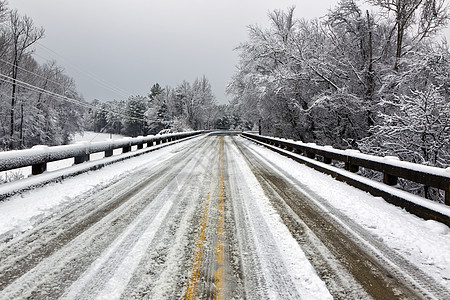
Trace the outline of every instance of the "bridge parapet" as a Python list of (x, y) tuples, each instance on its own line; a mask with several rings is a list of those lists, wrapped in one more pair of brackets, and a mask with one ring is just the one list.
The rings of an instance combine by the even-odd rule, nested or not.
[(197, 135), (203, 133), (203, 131), (194, 131), (192, 132), (186, 132), (161, 135), (142, 136), (134, 138), (126, 138), (115, 140), (111, 140), (96, 142), (81, 142), (70, 145), (56, 146), (51, 147), (39, 145), (29, 149), (0, 152), (0, 171), (6, 171), (19, 168), (31, 166), (33, 175), (37, 175), (46, 171), (47, 167), (47, 163), (64, 159), (74, 158), (74, 164), (79, 164), (89, 160), (91, 154), (99, 152), (105, 152), (105, 157), (109, 157), (113, 155), (113, 150), (122, 148), (122, 154), (131, 151), (132, 146), (137, 146), (137, 150), (144, 148), (144, 143), (148, 147), (158, 144), (164, 143), (168, 141), (173, 141)]
[[(285, 155), (289, 152), (301, 155), (296, 157), (290, 157), (320, 171), (331, 175), (337, 179), (348, 183), (369, 192), (374, 195), (383, 197), (388, 201), (405, 208), (414, 213), (419, 210), (418, 215), (427, 218), (435, 219), (435, 213), (430, 211), (430, 214), (414, 203), (404, 200), (409, 197), (399, 196), (399, 193), (386, 192), (387, 189), (376, 187), (369, 183), (361, 179), (357, 179), (356, 174), (353, 176), (337, 171), (339, 168), (325, 167), (334, 161), (341, 162), (345, 169), (351, 173), (357, 173), (361, 167), (383, 173), (383, 183), (388, 186), (396, 186), (398, 183), (398, 177), (427, 186), (436, 188), (445, 191), (445, 198), (444, 202), (448, 207), (450, 204), (450, 168), (440, 168), (422, 165), (403, 161), (393, 156), (379, 157), (361, 153), (356, 150), (342, 150), (333, 148), (329, 146), (321, 146), (313, 144), (279, 138), (270, 137), (247, 133), (242, 133), (243, 136), (253, 140), (270, 146), (274, 150)], [(444, 217), (446, 220), (445, 224), (450, 224), (448, 217)]]

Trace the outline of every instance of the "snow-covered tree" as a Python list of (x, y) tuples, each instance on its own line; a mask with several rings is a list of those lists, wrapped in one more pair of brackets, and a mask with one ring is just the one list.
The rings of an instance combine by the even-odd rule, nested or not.
[(182, 104), (182, 112), (185, 119), (185, 123), (191, 128), (195, 130), (204, 129), (208, 129), (214, 124), (215, 120), (214, 121), (215, 98), (213, 94), (211, 86), (207, 78), (204, 75), (201, 79), (196, 79), (192, 85), (188, 81), (183, 81), (180, 85), (175, 88), (175, 97), (173, 100), (177, 100), (177, 103)]
[(126, 103), (126, 117), (124, 120), (124, 134), (133, 137), (141, 135), (147, 135), (147, 130), (146, 123), (144, 119), (145, 115), (148, 105), (148, 98), (141, 96), (130, 96)]
[[(394, 70), (398, 71), (400, 60), (403, 55), (418, 45), (424, 39), (433, 35), (441, 29), (447, 24), (450, 17), (448, 10), (448, 4), (446, 0), (366, 0), (370, 3), (379, 7), (385, 12), (385, 16), (392, 25), (391, 36), (395, 37), (395, 53)], [(391, 42), (390, 38), (387, 42)]]
[[(310, 21), (294, 19), (294, 9), (290, 8), (286, 12), (275, 11), (269, 15), (271, 27), (265, 31), (257, 26), (249, 26), (249, 40), (240, 46), (241, 56), (240, 66), (227, 90), (234, 95), (236, 105), (240, 105), (254, 123), (262, 120), (263, 133), (298, 138), (306, 141), (311, 141), (331, 143), (335, 145), (342, 145), (344, 139), (357, 139), (364, 136), (369, 125), (359, 121), (369, 117), (362, 98), (368, 91), (366, 75), (369, 64), (364, 60), (361, 48), (352, 47), (356, 40), (360, 44), (366, 41), (369, 29), (361, 13), (352, 1), (343, 1), (342, 6), (330, 15), (326, 28), (316, 20)], [(324, 134), (320, 131), (327, 128), (330, 118), (342, 127), (334, 132), (345, 133), (345, 136)], [(357, 30), (348, 34), (348, 27)], [(347, 130), (354, 126), (361, 127)], [(347, 111), (352, 106), (352, 112)], [(363, 45), (364, 50), (369, 46)]]
[(361, 146), (368, 152), (384, 155), (396, 155), (405, 160), (423, 164), (445, 167), (450, 166), (450, 53), (446, 47), (428, 47), (426, 51), (413, 53), (404, 63), (405, 73), (392, 75), (389, 78), (389, 86), (395, 85), (394, 94), (385, 94), (379, 105), (378, 116), (380, 121), (371, 129), (372, 135), (361, 142)]
[(171, 120), (170, 113), (168, 105), (170, 93), (169, 95), (166, 90), (162, 89), (159, 84), (155, 84), (151, 89), (149, 96), (150, 101), (146, 113), (145, 111), (145, 116), (147, 119), (148, 132), (151, 134), (155, 134), (164, 129), (167, 129), (171, 127)]
[[(10, 53), (11, 70), (10, 75), (12, 82), (11, 96), (10, 113), (10, 130), (9, 134), (11, 139), (11, 146), (15, 145), (14, 133), (16, 132), (17, 100), (17, 84), (19, 69), (24, 58), (29, 52), (31, 46), (44, 36), (44, 28), (36, 28), (31, 18), (27, 16), (21, 16), (16, 9), (9, 12), (8, 30), (10, 45)], [(23, 106), (21, 106), (20, 111), (23, 112)], [(21, 125), (23, 121), (21, 118)]]
[(0, 71), (2, 76), (0, 82), (0, 148), (5, 149), (30, 147), (37, 144), (53, 145), (67, 143), (74, 132), (82, 130), (83, 99), (78, 95), (73, 79), (64, 74), (64, 70), (55, 62), (51, 62), (40, 65), (32, 56), (34, 44), (43, 37), (44, 29), (35, 26), (30, 17), (20, 15), (17, 10), (7, 10), (6, 1), (0, 1)]
[[(269, 14), (270, 26), (266, 29), (256, 26), (249, 26), (249, 39), (238, 47), (240, 54), (240, 64), (228, 87), (228, 92), (234, 95), (234, 105), (238, 105), (245, 112), (248, 119), (255, 123), (262, 119), (263, 133), (296, 138), (343, 147), (357, 147), (355, 142), (370, 134), (369, 128), (377, 123), (376, 117), (380, 106), (376, 103), (398, 91), (399, 85), (395, 80), (401, 80), (409, 72), (408, 61), (412, 54), (412, 47), (407, 52), (405, 47), (420, 36), (421, 43), (416, 44), (417, 49), (425, 47), (427, 38), (445, 23), (447, 13), (441, 1), (434, 3), (423, 1), (415, 11), (408, 3), (409, 11), (424, 12), (422, 16), (414, 19), (415, 27), (423, 30), (410, 37), (408, 29), (403, 33), (402, 60), (405, 65), (401, 73), (394, 70), (397, 46), (392, 40), (392, 36), (398, 23), (388, 17), (381, 18), (368, 11), (363, 12), (355, 0), (342, 0), (320, 22), (295, 19), (293, 7), (283, 11), (275, 11)], [(383, 2), (399, 5), (405, 9), (399, 1), (372, 1), (379, 5)], [(438, 16), (425, 16), (435, 9)], [(407, 28), (412, 28), (410, 23), (404, 23)]]

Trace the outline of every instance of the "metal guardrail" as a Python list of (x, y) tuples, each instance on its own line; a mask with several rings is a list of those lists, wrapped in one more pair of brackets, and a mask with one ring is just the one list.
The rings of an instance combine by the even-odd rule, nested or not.
[[(300, 162), (316, 169), (320, 171), (331, 175), (340, 181), (344, 181), (373, 195), (382, 197), (389, 202), (402, 207), (408, 211), (426, 219), (432, 219), (440, 221), (450, 226), (450, 221), (447, 215), (439, 214), (432, 210), (411, 202), (400, 195), (400, 193), (392, 193), (387, 191), (381, 187), (377, 187), (372, 184), (354, 177), (356, 176), (366, 179), (360, 175), (348, 176), (342, 172), (338, 172), (324, 165), (330, 165), (333, 161), (338, 161), (343, 163), (346, 171), (353, 173), (358, 172), (360, 167), (377, 171), (383, 173), (383, 184), (390, 186), (396, 186), (399, 178), (401, 178), (445, 191), (445, 204), (450, 206), (450, 168), (445, 169), (427, 166), (401, 161), (397, 158), (391, 157), (379, 157), (371, 155), (363, 154), (356, 150), (343, 150), (335, 149), (329, 146), (320, 146), (313, 144), (257, 135), (249, 133), (243, 133), (242, 136), (267, 145), (271, 145), (273, 149), (281, 154), (293, 153), (300, 154), (306, 158), (302, 159), (298, 157), (290, 157)], [(318, 157), (322, 164), (317, 161)]]
[(113, 150), (121, 148), (123, 153), (130, 152), (132, 147), (137, 145), (137, 149), (143, 149), (145, 144), (148, 147), (197, 135), (203, 133), (203, 131), (196, 131), (194, 132), (189, 132), (150, 136), (131, 138), (124, 138), (117, 140), (110, 140), (98, 142), (82, 142), (70, 145), (58, 146), (48, 147), (50, 146), (36, 146), (30, 149), (0, 152), (0, 171), (5, 171), (30, 166), (32, 167), (32, 174), (37, 175), (46, 171), (48, 162), (56, 161), (69, 158), (74, 158), (74, 164), (79, 164), (90, 160), (90, 154), (101, 152), (105, 152), (105, 157), (109, 157), (113, 155)]

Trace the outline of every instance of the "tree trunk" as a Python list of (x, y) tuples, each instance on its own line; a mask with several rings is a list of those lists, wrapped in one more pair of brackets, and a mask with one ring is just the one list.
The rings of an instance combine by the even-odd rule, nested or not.
[(373, 96), (375, 88), (374, 83), (374, 79), (373, 58), (373, 44), (372, 29), (370, 19), (369, 11), (366, 11), (367, 16), (368, 32), (369, 36), (368, 43), (368, 66), (367, 81), (367, 85), (366, 96), (369, 101), (373, 101)]
[(14, 133), (14, 119), (15, 103), (16, 85), (16, 81), (13, 77), (12, 90), (11, 102), (10, 117), (10, 137), (12, 137)]
[(396, 52), (396, 56), (395, 60), (394, 69), (396, 71), (398, 71), (399, 67), (399, 62), (402, 55), (402, 44), (404, 31), (404, 27), (400, 20), (398, 20), (397, 27), (397, 37)]
[(16, 82), (18, 70), (18, 68), (17, 53), (15, 53), (14, 57), (12, 73), (12, 87), (11, 100), (10, 121), (10, 137), (13, 137), (14, 133), (14, 118), (15, 114), (16, 96), (16, 89), (17, 87)]
[(20, 146), (18, 146), (22, 149), (24, 148), (23, 131), (24, 115), (24, 105), (22, 100), (21, 107), (21, 113), (20, 130), (20, 136), (19, 138), (20, 142)]

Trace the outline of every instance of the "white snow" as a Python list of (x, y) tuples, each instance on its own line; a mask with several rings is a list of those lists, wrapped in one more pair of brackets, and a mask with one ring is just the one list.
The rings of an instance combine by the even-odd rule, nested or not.
[[(166, 190), (158, 197), (163, 199), (163, 207), (159, 211), (151, 224), (146, 227), (142, 236), (132, 248), (126, 257), (117, 267), (114, 271), (113, 275), (100, 292), (96, 299), (103, 299), (108, 300), (115, 299), (119, 299), (121, 295), (145, 253), (146, 249), (153, 239), (157, 231), (172, 205), (173, 201), (166, 201), (170, 192)], [(73, 284), (68, 292), (64, 297), (66, 299), (77, 299), (77, 295), (87, 282), (97, 275), (103, 264), (116, 252), (120, 245), (124, 242), (125, 238), (139, 231), (137, 227), (139, 226), (143, 219), (150, 218), (150, 213), (155, 210), (155, 204), (159, 200), (155, 200), (152, 204), (148, 206), (132, 224), (114, 242), (109, 248), (104, 251), (101, 257), (96, 260), (82, 276), (82, 277)]]
[[(283, 223), (280, 217), (270, 203), (258, 181), (252, 171), (246, 163), (241, 153), (236, 148), (232, 148), (233, 154), (228, 153), (229, 160), (233, 159), (237, 165), (236, 173), (229, 176), (237, 176), (239, 186), (250, 188), (248, 189), (240, 189), (242, 200), (242, 208), (247, 212), (243, 213), (248, 217), (248, 223), (244, 226), (249, 226), (254, 240), (263, 270), (263, 275), (269, 288), (268, 295), (270, 299), (278, 299), (282, 296), (278, 294), (276, 277), (283, 277), (287, 274), (278, 274), (279, 270), (275, 270), (271, 268), (273, 261), (280, 261), (287, 273), (289, 278), (297, 292), (296, 297), (301, 297), (301, 299), (333, 299), (326, 287), (324, 282), (320, 279), (312, 266), (306, 257), (300, 246)], [(270, 239), (266, 237), (272, 237), (273, 244)], [(233, 171), (229, 166), (229, 172)], [(233, 201), (238, 201), (238, 199), (233, 199)]]

